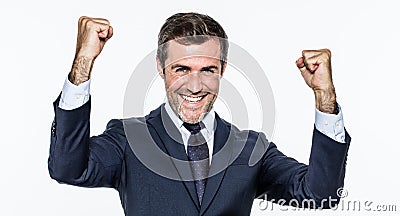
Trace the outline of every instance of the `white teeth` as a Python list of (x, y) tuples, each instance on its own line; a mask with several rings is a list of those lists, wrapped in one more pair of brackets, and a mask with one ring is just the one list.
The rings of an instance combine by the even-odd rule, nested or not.
[(187, 96), (182, 96), (184, 99), (190, 102), (196, 102), (200, 101), (203, 97), (193, 97), (195, 98)]

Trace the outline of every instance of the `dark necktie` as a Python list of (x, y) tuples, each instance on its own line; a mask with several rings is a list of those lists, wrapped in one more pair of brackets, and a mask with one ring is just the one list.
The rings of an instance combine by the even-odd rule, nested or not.
[(183, 126), (190, 131), (191, 134), (188, 141), (187, 153), (190, 163), (193, 175), (199, 202), (201, 204), (206, 185), (206, 181), (208, 176), (209, 168), (209, 151), (207, 143), (205, 139), (201, 133), (200, 134), (201, 127), (199, 123), (194, 124), (184, 123)]

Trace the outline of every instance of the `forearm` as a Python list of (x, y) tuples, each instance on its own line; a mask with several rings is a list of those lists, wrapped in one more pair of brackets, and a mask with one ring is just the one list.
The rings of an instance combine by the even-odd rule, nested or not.
[[(291, 201), (296, 200), (300, 207), (309, 208), (328, 208), (326, 200), (330, 199), (337, 199), (337, 189), (343, 186), (347, 153), (350, 141), (350, 136), (346, 133), (346, 143), (337, 142), (314, 129), (313, 140), (310, 158), (309, 165), (302, 164), (292, 158), (288, 157), (278, 150), (274, 143), (270, 143), (267, 151), (263, 158), (262, 166), (264, 170), (260, 176), (260, 187), (256, 196), (266, 193), (269, 199), (279, 200), (284, 199), (287, 206)], [(303, 201), (312, 200), (312, 203), (305, 202)]]
[(93, 187), (111, 187), (116, 188), (120, 179), (121, 168), (126, 142), (125, 134), (123, 128), (122, 122), (118, 120), (111, 120), (107, 125), (106, 133), (96, 136), (90, 137), (90, 112), (91, 104), (90, 100), (82, 106), (73, 110), (64, 110), (58, 107), (58, 100), (54, 101), (55, 119), (53, 124), (48, 165), (50, 176), (57, 181), (78, 186)]
[(90, 102), (74, 111), (69, 111), (58, 108), (58, 100), (54, 101), (55, 117), (55, 127), (51, 137), (50, 154), (48, 163), (50, 176), (58, 181), (67, 183), (69, 184), (78, 185), (85, 181), (85, 175), (84, 174), (88, 167), (89, 145), (90, 132), (89, 130), (90, 126), (89, 122), (90, 108)]
[(317, 109), (322, 112), (330, 114), (337, 114), (338, 112), (337, 102), (336, 99), (336, 95), (334, 87), (332, 86), (325, 90), (314, 90), (315, 100), (315, 104)]
[(322, 199), (337, 198), (337, 192), (338, 188), (343, 187), (347, 154), (351, 139), (346, 131), (345, 143), (342, 143), (335, 141), (319, 132), (318, 130), (314, 129), (313, 140), (308, 169), (305, 179), (308, 187), (313, 194), (315, 199), (319, 201)]
[(78, 85), (90, 79), (90, 77), (94, 62), (94, 58), (87, 57), (83, 56), (78, 56), (76, 57), (75, 57), (71, 71), (68, 76), (69, 81), (75, 85)]

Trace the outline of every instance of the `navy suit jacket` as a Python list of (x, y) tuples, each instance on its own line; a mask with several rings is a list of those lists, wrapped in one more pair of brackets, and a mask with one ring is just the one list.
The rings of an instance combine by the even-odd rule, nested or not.
[[(144, 127), (149, 133), (154, 144), (166, 154), (180, 160), (187, 160), (184, 147), (167, 132), (164, 125), (172, 124), (170, 119), (161, 117), (165, 109), (161, 106), (143, 118), (135, 118), (120, 120), (111, 120), (102, 135), (90, 137), (90, 101), (81, 107), (70, 111), (58, 108), (59, 98), (54, 102), (55, 118), (52, 127), (50, 153), (48, 164), (50, 176), (59, 182), (84, 187), (111, 187), (118, 191), (125, 215), (231, 215), (249, 215), (254, 199), (267, 193), (268, 199), (298, 200), (300, 204), (303, 199), (314, 199), (318, 205), (309, 207), (318, 207), (321, 200), (329, 197), (338, 198), (336, 192), (338, 188), (343, 186), (347, 153), (351, 137), (346, 133), (346, 143), (337, 142), (314, 129), (309, 165), (302, 164), (280, 152), (275, 144), (268, 141), (262, 133), (251, 131), (242, 131), (216, 115), (216, 129), (214, 139), (214, 149), (211, 170), (222, 163), (228, 167), (208, 178), (202, 205), (198, 202), (194, 181), (183, 181), (164, 177), (151, 170), (133, 151), (135, 146), (128, 142), (127, 136), (142, 137)], [(158, 158), (150, 158), (154, 163), (167, 165), (179, 175), (183, 168), (178, 166), (173, 160), (165, 160)], [(140, 146), (152, 146), (151, 142), (144, 138)], [(215, 154), (225, 147), (226, 152), (221, 156)], [(173, 127), (172, 133), (179, 133), (177, 128)], [(252, 153), (257, 160), (250, 161)]]

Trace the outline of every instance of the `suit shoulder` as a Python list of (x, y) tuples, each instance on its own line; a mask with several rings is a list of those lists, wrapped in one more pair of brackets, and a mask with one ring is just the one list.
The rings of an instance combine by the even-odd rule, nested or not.
[(115, 132), (123, 134), (125, 133), (125, 128), (126, 126), (137, 125), (141, 125), (146, 124), (145, 118), (143, 117), (130, 117), (132, 118), (120, 119), (112, 119), (107, 123), (106, 130), (107, 131)]

